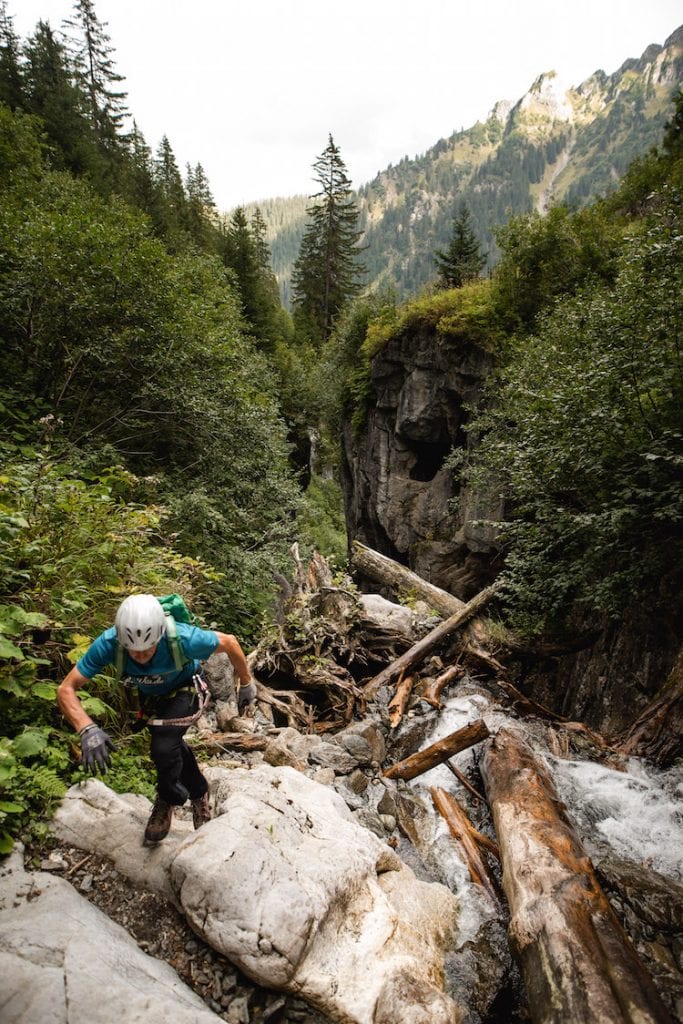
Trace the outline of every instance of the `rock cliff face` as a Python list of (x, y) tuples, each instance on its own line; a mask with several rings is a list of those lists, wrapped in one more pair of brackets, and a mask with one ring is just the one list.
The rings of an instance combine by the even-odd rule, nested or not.
[[(427, 580), (465, 600), (491, 582), (501, 566), (493, 528), (476, 525), (478, 520), (496, 519), (502, 511), (500, 494), (481, 495), (459, 485), (456, 472), (444, 464), (453, 447), (467, 449), (473, 445), (465, 430), (468, 404), (475, 402), (493, 365), (493, 356), (474, 342), (443, 337), (425, 326), (419, 331), (408, 330), (391, 339), (372, 362), (372, 382), (375, 394), (364, 428), (355, 434), (348, 423), (343, 436), (343, 475), (349, 540), (357, 539), (407, 566)], [(599, 632), (589, 649), (534, 665), (523, 684), (526, 691), (557, 711), (612, 735), (631, 724), (662, 687), (677, 656), (681, 632), (681, 603), (679, 598), (660, 602), (668, 610), (665, 618), (637, 606), (626, 613), (621, 623), (613, 624), (591, 621), (577, 625), (577, 633)]]
[(372, 384), (376, 396), (364, 427), (356, 436), (348, 423), (345, 429), (343, 469), (348, 534), (411, 568), (422, 577), (466, 600), (495, 575), (496, 551), (492, 529), (474, 525), (474, 520), (499, 513), (497, 504), (460, 488), (456, 472), (444, 464), (453, 447), (467, 448), (471, 442), (465, 432), (468, 405), (477, 400), (483, 382), (492, 369), (493, 356), (471, 341), (445, 338), (426, 328), (419, 333), (405, 332), (392, 339), (372, 361)]

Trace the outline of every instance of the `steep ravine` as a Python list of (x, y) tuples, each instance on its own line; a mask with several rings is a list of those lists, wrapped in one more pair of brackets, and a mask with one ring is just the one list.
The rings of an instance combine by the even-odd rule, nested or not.
[[(362, 429), (356, 432), (348, 422), (343, 433), (343, 481), (349, 542), (356, 539), (402, 563), (422, 577), (466, 601), (494, 579), (502, 564), (493, 529), (477, 525), (477, 520), (496, 517), (501, 512), (499, 495), (484, 495), (462, 486), (446, 461), (452, 449), (471, 449), (472, 441), (463, 428), (467, 420), (466, 407), (478, 398), (483, 384), (495, 365), (493, 354), (472, 340), (442, 336), (435, 327), (423, 326), (418, 330), (406, 330), (391, 339), (371, 362), (372, 399)], [(521, 679), (527, 692), (562, 714), (613, 736), (630, 725), (661, 689), (676, 660), (683, 631), (683, 605), (679, 594), (662, 595), (663, 614), (634, 604), (619, 622), (577, 622), (577, 634), (593, 635), (590, 645), (578, 652), (539, 661), (536, 657), (521, 663)]]

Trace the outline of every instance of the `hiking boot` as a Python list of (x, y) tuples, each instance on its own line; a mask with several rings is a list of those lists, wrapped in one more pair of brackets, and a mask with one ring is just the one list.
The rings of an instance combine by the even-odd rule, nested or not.
[(155, 843), (164, 839), (167, 835), (171, 826), (173, 815), (173, 806), (165, 801), (161, 797), (157, 796), (150, 816), (148, 820), (144, 835), (147, 842)]
[(211, 812), (209, 802), (209, 797), (208, 792), (201, 797), (191, 801), (193, 818), (193, 822), (195, 830), (199, 828), (211, 819)]

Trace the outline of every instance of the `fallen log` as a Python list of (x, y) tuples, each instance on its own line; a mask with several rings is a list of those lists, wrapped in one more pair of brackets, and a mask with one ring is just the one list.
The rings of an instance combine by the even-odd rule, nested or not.
[(208, 734), (202, 734), (198, 741), (210, 751), (244, 751), (242, 752), (265, 750), (268, 741), (265, 735), (260, 734), (236, 732), (220, 732)]
[(352, 566), (370, 579), (388, 586), (397, 595), (410, 593), (426, 603), (443, 617), (449, 617), (465, 607), (465, 602), (428, 582), (398, 562), (354, 540), (352, 544)]
[(363, 690), (368, 699), (374, 696), (380, 687), (391, 683), (399, 674), (415, 667), (445, 639), (466, 623), (482, 608), (488, 603), (495, 593), (495, 586), (491, 586), (482, 591), (457, 612), (440, 624), (381, 672), (364, 685)]
[(631, 726), (618, 739), (617, 751), (623, 755), (647, 757), (661, 767), (670, 766), (675, 759), (683, 753), (683, 648), (679, 653), (675, 664), (662, 689)]
[(521, 966), (533, 1024), (671, 1024), (671, 1018), (611, 907), (580, 840), (567, 817), (550, 775), (518, 733), (502, 728), (488, 746), (480, 765), (498, 838), (503, 868), (503, 886), (510, 906), (511, 920), (509, 930), (512, 949)]
[(399, 725), (403, 718), (412, 690), (415, 680), (415, 676), (410, 676), (399, 679), (394, 696), (390, 702), (388, 708), (390, 727), (393, 729)]
[(496, 879), (480, 851), (480, 845), (490, 850), (494, 844), (476, 830), (454, 796), (437, 787), (430, 787), (430, 793), (435, 807), (445, 820), (452, 835), (461, 845), (472, 882), (483, 887), (495, 903), (499, 902), (501, 896)]
[(490, 733), (484, 721), (481, 719), (469, 724), (426, 748), (391, 766), (383, 772), (385, 778), (410, 780), (422, 774), (456, 754), (476, 744), (489, 737)]

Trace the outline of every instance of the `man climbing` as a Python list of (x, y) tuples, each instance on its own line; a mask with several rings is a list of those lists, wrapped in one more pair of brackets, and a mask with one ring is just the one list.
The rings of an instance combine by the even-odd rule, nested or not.
[[(114, 625), (99, 635), (58, 687), (57, 700), (62, 713), (79, 734), (84, 768), (95, 774), (98, 769), (105, 773), (114, 746), (108, 734), (88, 718), (76, 692), (109, 664), (121, 663), (123, 683), (136, 687), (146, 714), (152, 714), (147, 724), (151, 734), (151, 756), (157, 771), (157, 796), (145, 830), (145, 841), (152, 843), (165, 839), (171, 826), (174, 807), (191, 800), (195, 830), (210, 819), (207, 781), (201, 772), (194, 754), (182, 737), (201, 711), (200, 694), (204, 686), (198, 662), (217, 652), (227, 653), (239, 681), (238, 706), (240, 710), (255, 701), (257, 691), (245, 656), (235, 636), (176, 622), (177, 642), (167, 634), (167, 617), (159, 600), (151, 595), (129, 595), (118, 608)], [(178, 644), (184, 656), (179, 668)]]

